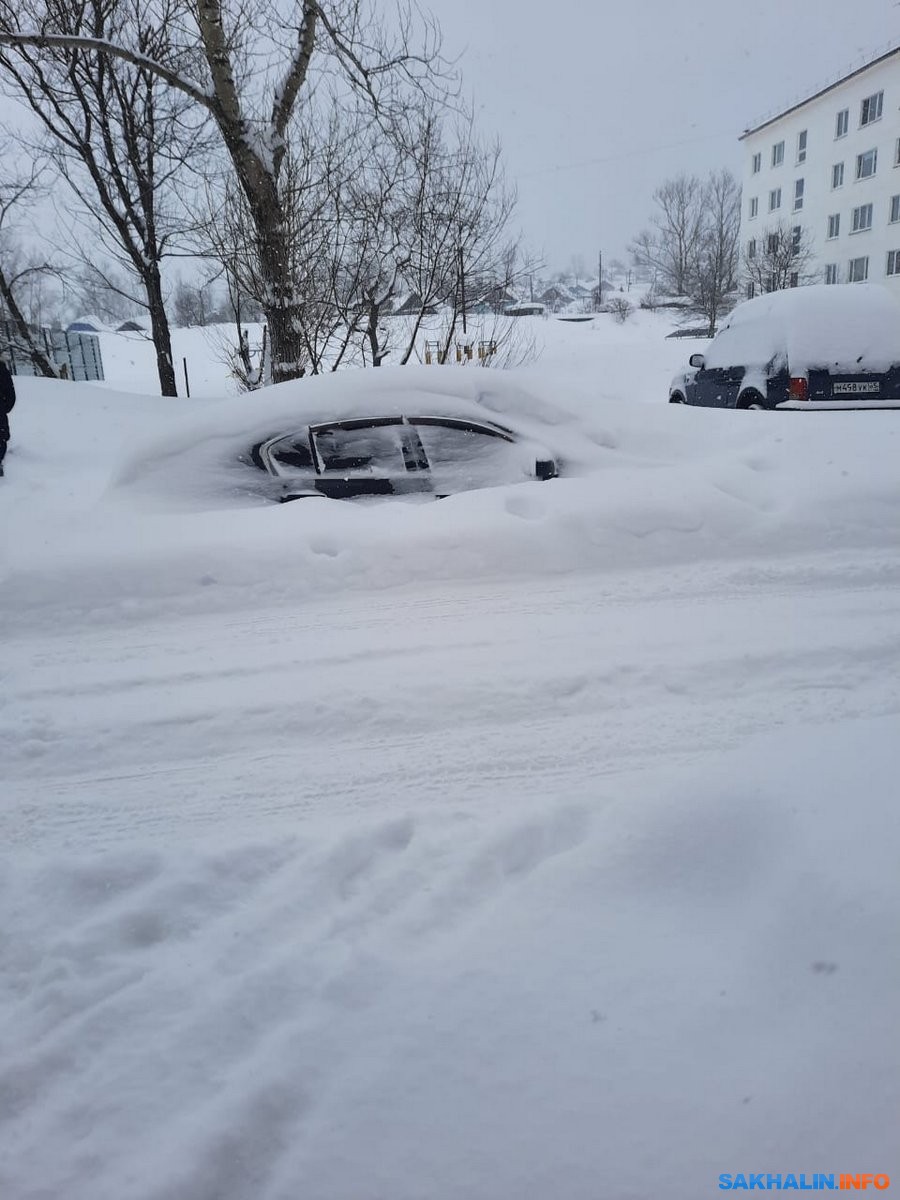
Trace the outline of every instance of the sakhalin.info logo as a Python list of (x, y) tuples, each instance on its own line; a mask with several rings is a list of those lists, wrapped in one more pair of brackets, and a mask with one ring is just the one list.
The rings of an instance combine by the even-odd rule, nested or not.
[(890, 1177), (884, 1174), (815, 1173), (810, 1176), (805, 1174), (738, 1173), (734, 1174), (720, 1174), (718, 1188), (724, 1190), (866, 1190), (870, 1187), (882, 1191), (890, 1188)]

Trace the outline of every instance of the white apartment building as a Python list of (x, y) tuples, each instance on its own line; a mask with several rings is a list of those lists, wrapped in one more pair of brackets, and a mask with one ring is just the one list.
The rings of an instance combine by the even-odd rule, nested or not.
[(807, 281), (839, 283), (869, 280), (896, 287), (900, 296), (900, 51), (898, 47), (742, 135), (744, 155), (741, 243), (744, 254), (758, 254), (772, 228), (785, 224), (811, 248), (812, 259), (806, 266)]

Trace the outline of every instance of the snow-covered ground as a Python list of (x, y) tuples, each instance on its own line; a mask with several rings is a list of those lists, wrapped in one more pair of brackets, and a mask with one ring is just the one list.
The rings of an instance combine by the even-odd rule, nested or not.
[[(637, 313), (625, 326), (534, 321), (542, 358), (511, 376), (452, 366), (331, 377), (241, 399), (159, 400), (146, 363), (110, 370), (105, 388), (22, 380), (0, 505), (2, 934), (0, 938), (0, 1196), (14, 1200), (658, 1200), (714, 1196), (720, 1172), (900, 1172), (897, 1146), (900, 850), (900, 413), (783, 414), (700, 411), (666, 406), (667, 380), (695, 345), (664, 340), (665, 318)], [(568, 465), (564, 479), (460, 495), (440, 503), (260, 505), (231, 485), (234, 434), (280, 411), (363, 397), (377, 406), (423, 392), (529, 421)], [(222, 371), (196, 344), (197, 377), (224, 392)]]

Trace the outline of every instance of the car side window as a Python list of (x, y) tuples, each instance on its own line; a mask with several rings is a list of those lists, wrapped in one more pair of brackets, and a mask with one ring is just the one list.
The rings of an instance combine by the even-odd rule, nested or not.
[(448, 467), (477, 462), (502, 453), (510, 445), (505, 439), (488, 431), (440, 423), (416, 423), (415, 427), (423, 445), (430, 464), (434, 468)]
[(404, 426), (397, 424), (373, 425), (350, 428), (340, 426), (320, 427), (313, 431), (316, 451), (324, 472), (358, 473), (383, 475), (400, 474), (406, 471), (409, 450), (404, 441)]
[(280, 467), (287, 471), (294, 471), (298, 470), (313, 471), (314, 467), (307, 432), (303, 431), (283, 438), (269, 448), (269, 453), (274, 462)]

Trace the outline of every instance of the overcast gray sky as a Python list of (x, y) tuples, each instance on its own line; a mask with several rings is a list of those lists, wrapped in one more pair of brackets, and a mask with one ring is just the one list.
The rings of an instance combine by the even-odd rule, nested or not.
[(739, 133), (748, 125), (844, 74), (852, 66), (900, 40), (899, 0), (632, 0), (432, 0), (428, 6), (441, 23), (447, 54), (460, 54), (466, 89), (474, 98), (482, 131), (501, 135), (508, 171), (519, 190), (518, 220), (531, 247), (543, 254), (549, 267), (565, 267), (575, 252), (595, 263), (597, 250), (624, 257), (626, 242), (649, 218), (652, 191), (658, 182), (682, 169), (699, 172), (721, 166), (740, 167)]

